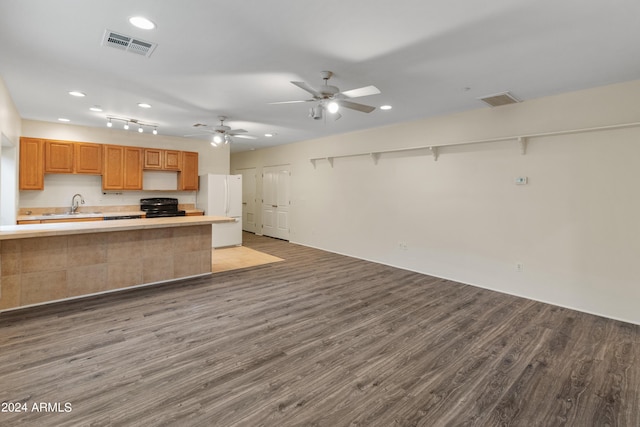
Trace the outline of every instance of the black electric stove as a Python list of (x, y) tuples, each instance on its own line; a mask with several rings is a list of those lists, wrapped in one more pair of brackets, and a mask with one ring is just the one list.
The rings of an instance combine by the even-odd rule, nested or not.
[(146, 212), (146, 218), (166, 217), (185, 216), (185, 210), (178, 210), (178, 199), (172, 198), (147, 198), (145, 199), (140, 199), (141, 210)]

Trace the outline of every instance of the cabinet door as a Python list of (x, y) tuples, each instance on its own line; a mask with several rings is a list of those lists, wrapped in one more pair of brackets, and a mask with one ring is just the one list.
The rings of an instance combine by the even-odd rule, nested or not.
[(145, 148), (144, 151), (144, 169), (154, 169), (161, 170), (163, 167), (162, 154), (163, 156), (163, 150), (159, 149)]
[(26, 138), (22, 137), (20, 140), (19, 178), (19, 190), (44, 190), (43, 147), (44, 143), (42, 139)]
[(101, 174), (103, 164), (102, 160), (103, 148), (101, 144), (83, 143), (75, 143), (75, 158), (76, 162), (75, 169), (75, 173), (86, 174)]
[(44, 158), (45, 162), (44, 171), (46, 173), (74, 173), (74, 143), (72, 142), (48, 140), (45, 140), (45, 147)]
[(163, 169), (168, 170), (180, 170), (181, 162), (180, 163), (181, 157), (181, 152), (176, 150), (164, 150), (164, 160)]
[(178, 189), (181, 190), (194, 191), (198, 190), (198, 152), (182, 152), (182, 168), (178, 175)]
[(143, 168), (143, 159), (144, 153), (142, 148), (125, 146), (124, 149), (124, 178), (123, 189), (128, 190), (142, 190), (143, 182), (143, 178), (142, 174)]
[(102, 182), (102, 186), (103, 190), (122, 190), (124, 185), (124, 146), (106, 145), (104, 147), (104, 158)]

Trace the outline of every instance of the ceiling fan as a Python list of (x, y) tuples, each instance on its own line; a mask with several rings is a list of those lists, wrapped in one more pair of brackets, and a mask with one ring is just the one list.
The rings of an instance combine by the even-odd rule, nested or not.
[(379, 89), (372, 85), (341, 92), (337, 86), (328, 85), (328, 81), (334, 74), (330, 71), (322, 71), (321, 76), (325, 84), (316, 90), (308, 84), (304, 82), (291, 81), (292, 84), (308, 92), (312, 95), (312, 99), (290, 101), (274, 102), (270, 104), (280, 104), (310, 102), (318, 102), (317, 106), (310, 109), (309, 117), (317, 120), (322, 119), (325, 110), (332, 114), (337, 112), (342, 107), (366, 113), (374, 111), (375, 107), (350, 101), (348, 98), (353, 98), (379, 94), (381, 93)]
[[(257, 139), (257, 137), (244, 134), (248, 132), (243, 129), (233, 129), (223, 123), (228, 118), (225, 116), (217, 116), (220, 123), (217, 127), (199, 123), (194, 124), (193, 127), (203, 127), (206, 132), (213, 134), (211, 145), (216, 146), (220, 144), (226, 144), (233, 142), (233, 138)], [(185, 137), (195, 136), (199, 136), (204, 134), (194, 134), (190, 135), (185, 135)]]

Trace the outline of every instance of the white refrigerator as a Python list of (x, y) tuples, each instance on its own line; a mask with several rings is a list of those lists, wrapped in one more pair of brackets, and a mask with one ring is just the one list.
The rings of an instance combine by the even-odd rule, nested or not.
[(231, 246), (240, 246), (242, 243), (242, 175), (228, 175), (207, 174), (199, 176), (199, 189), (197, 195), (197, 208), (204, 210), (204, 215), (224, 216), (234, 218), (234, 222), (218, 224), (212, 224), (212, 247), (217, 248)]

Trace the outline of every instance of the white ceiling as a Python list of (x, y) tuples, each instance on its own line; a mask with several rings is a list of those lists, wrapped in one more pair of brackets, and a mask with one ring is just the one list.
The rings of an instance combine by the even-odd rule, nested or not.
[[(639, 79), (640, 0), (563, 0), (357, 0), (226, 0), (117, 0), (103, 1), (71, 0), (0, 0), (0, 72), (22, 118), (54, 122), (62, 116), (73, 124), (103, 128), (108, 114), (158, 124), (160, 134), (179, 136), (196, 133), (193, 123), (218, 124), (216, 116), (229, 116), (227, 124), (259, 137), (254, 141), (236, 139), (232, 151), (266, 147), (472, 109), (488, 108), (476, 98), (509, 90), (523, 100), (612, 83)], [(353, 100), (378, 107), (387, 103), (394, 107), (389, 111), (376, 110), (369, 114), (343, 109), (341, 120), (312, 120), (306, 116), (312, 103), (273, 105), (269, 102), (308, 99), (310, 95), (289, 81), (305, 81), (315, 87), (322, 85), (320, 70), (332, 70), (335, 74), (330, 83), (344, 90), (375, 84), (383, 93)], [(149, 58), (101, 46), (105, 28), (159, 44)], [(144, 31), (129, 25), (128, 17), (142, 14), (158, 24), (156, 30)], [(70, 89), (87, 93), (85, 99), (68, 96)], [(104, 108), (102, 114), (88, 111), (93, 104)], [(140, 101), (153, 105), (148, 111), (137, 107)], [(268, 132), (277, 134), (271, 139), (263, 135)]]

